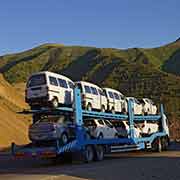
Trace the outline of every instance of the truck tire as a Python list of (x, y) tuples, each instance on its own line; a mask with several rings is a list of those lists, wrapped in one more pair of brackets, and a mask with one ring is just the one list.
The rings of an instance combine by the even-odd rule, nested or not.
[(104, 158), (104, 147), (102, 145), (98, 145), (96, 146), (95, 147), (95, 151), (94, 160), (97, 161), (102, 161)]
[(161, 138), (162, 150), (165, 151), (167, 150), (169, 143), (168, 137), (166, 136)]
[(83, 158), (85, 163), (89, 163), (93, 161), (94, 157), (94, 150), (92, 146), (93, 145), (87, 145), (84, 150), (83, 153)]
[(161, 152), (162, 151), (162, 147), (161, 138), (157, 138), (153, 141), (152, 146), (152, 151), (157, 152)]

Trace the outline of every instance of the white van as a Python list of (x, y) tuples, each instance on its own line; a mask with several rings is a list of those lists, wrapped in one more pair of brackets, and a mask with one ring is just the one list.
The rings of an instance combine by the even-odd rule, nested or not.
[[(143, 105), (134, 97), (126, 97), (127, 101), (127, 103), (131, 100), (133, 103), (133, 110), (134, 114), (138, 115), (142, 115), (143, 113)], [(128, 108), (128, 105), (127, 106)]]
[(38, 106), (45, 106), (50, 105), (55, 108), (61, 105), (67, 106), (71, 106), (73, 102), (73, 91), (74, 85), (73, 81), (66, 77), (62, 75), (46, 71), (42, 72), (39, 72), (31, 75), (27, 82), (26, 89), (25, 97), (26, 101), (31, 107), (32, 108)]
[(124, 95), (118, 91), (114, 89), (108, 88), (103, 88), (103, 90), (105, 93), (107, 98), (108, 106), (108, 111), (111, 111), (113, 113), (118, 112), (122, 113), (126, 113), (127, 112), (125, 106), (126, 101)]
[(145, 115), (153, 115), (157, 114), (157, 107), (153, 101), (151, 99), (147, 98), (143, 98), (139, 100), (142, 104), (143, 106), (143, 110)]
[(94, 84), (88, 82), (82, 81), (77, 81), (79, 82), (74, 82), (81, 91), (82, 95), (82, 104), (83, 108), (89, 110), (89, 111), (93, 109), (103, 111), (101, 112), (105, 112), (107, 109), (107, 99), (105, 94), (101, 88)]

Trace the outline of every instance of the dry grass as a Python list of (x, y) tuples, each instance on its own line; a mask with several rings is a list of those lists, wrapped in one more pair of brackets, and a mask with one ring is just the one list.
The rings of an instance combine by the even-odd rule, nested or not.
[(21, 114), (16, 113), (28, 107), (26, 103), (25, 105), (24, 98), (21, 93), (18, 93), (18, 91), (8, 83), (4, 79), (2, 75), (0, 75), (0, 148), (9, 146), (12, 142), (14, 142), (18, 144), (23, 144), (28, 142), (27, 130), (30, 120), (30, 116), (26, 116)]

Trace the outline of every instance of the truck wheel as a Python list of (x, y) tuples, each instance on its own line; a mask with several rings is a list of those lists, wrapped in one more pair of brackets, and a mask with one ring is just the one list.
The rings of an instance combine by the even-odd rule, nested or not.
[(101, 145), (97, 145), (95, 148), (95, 153), (94, 160), (97, 161), (102, 161), (104, 158), (104, 147)]
[(92, 146), (91, 145), (87, 145), (85, 148), (83, 155), (84, 159), (84, 162), (88, 163), (92, 161), (93, 161), (94, 157), (94, 151)]
[(57, 108), (59, 104), (58, 101), (58, 99), (57, 98), (53, 98), (53, 101), (52, 99), (51, 104), (53, 108)]
[(162, 150), (166, 151), (169, 144), (168, 142), (168, 138), (167, 137), (163, 137), (161, 138)]
[(61, 143), (64, 145), (68, 143), (68, 135), (66, 133), (62, 133), (61, 138)]
[(162, 150), (161, 138), (157, 138), (153, 141), (152, 146), (152, 151), (157, 152), (161, 152)]

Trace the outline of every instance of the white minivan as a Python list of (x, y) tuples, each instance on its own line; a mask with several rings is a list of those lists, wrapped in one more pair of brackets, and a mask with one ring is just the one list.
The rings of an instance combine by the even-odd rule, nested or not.
[(107, 99), (105, 94), (101, 88), (94, 84), (88, 82), (82, 81), (77, 81), (79, 82), (75, 82), (76, 86), (81, 90), (82, 98), (82, 105), (84, 109), (91, 111), (92, 109), (99, 110), (103, 112), (105, 112), (107, 109)]
[(33, 109), (34, 107), (41, 106), (41, 107), (45, 106), (50, 105), (55, 108), (59, 106), (60, 105), (67, 106), (71, 106), (73, 102), (73, 94), (74, 84), (72, 80), (62, 75), (46, 71), (42, 71), (44, 72), (39, 72), (31, 75), (27, 81), (25, 97), (26, 101), (31, 107)]
[(151, 99), (147, 98), (143, 98), (139, 100), (142, 104), (143, 106), (143, 110), (145, 115), (153, 115), (157, 114), (157, 107), (153, 101)]
[(125, 113), (127, 112), (126, 109), (126, 101), (124, 95), (118, 91), (114, 89), (108, 88), (103, 88), (103, 90), (105, 93), (107, 98), (108, 104), (108, 111), (111, 111), (113, 113), (117, 112), (121, 113)]
[[(143, 105), (140, 103), (142, 102), (140, 102), (134, 97), (126, 97), (127, 103), (130, 101), (134, 102), (133, 103), (133, 110), (134, 114), (138, 115), (142, 115), (143, 113)], [(127, 106), (128, 108), (128, 105)]]

